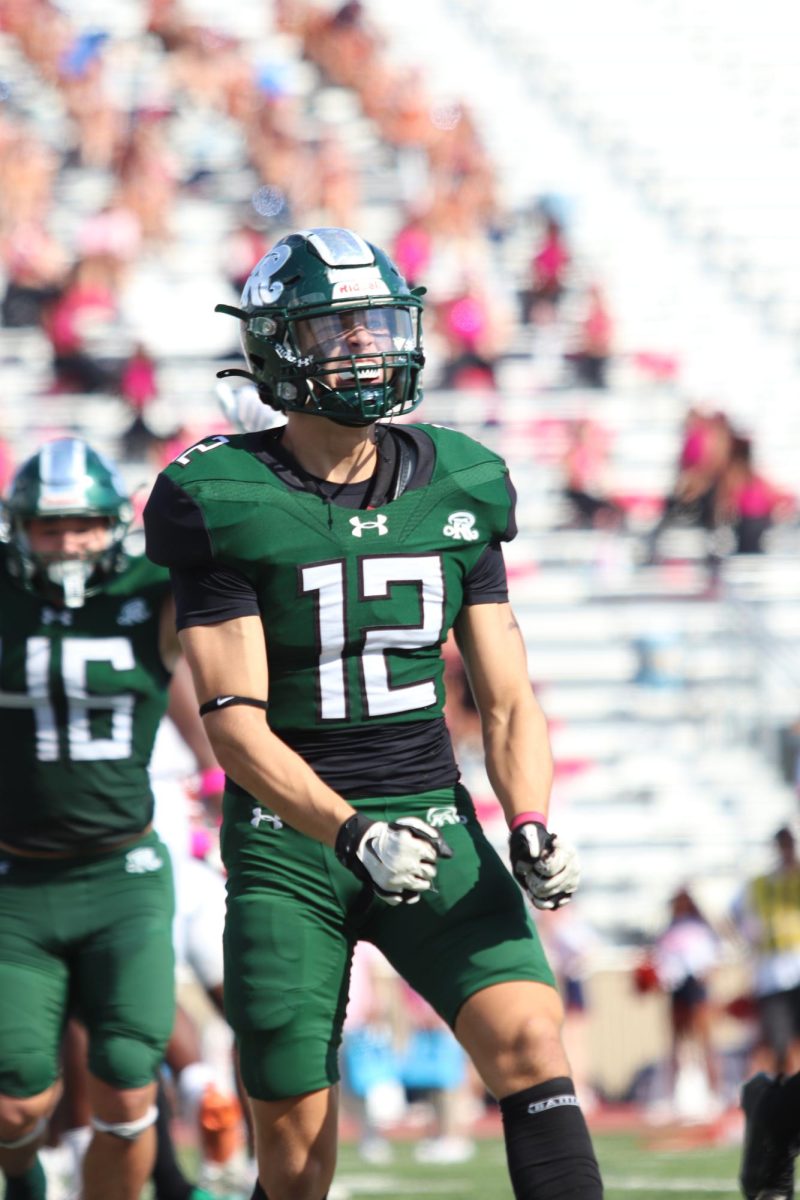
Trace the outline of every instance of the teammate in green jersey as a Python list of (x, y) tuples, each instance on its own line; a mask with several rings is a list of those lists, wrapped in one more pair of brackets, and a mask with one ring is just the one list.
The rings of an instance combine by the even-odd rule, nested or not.
[[(599, 1173), (561, 1042), (562, 1007), (522, 893), (543, 909), (567, 902), (579, 881), (575, 852), (546, 828), (552, 766), (545, 721), (529, 683), (523, 640), (509, 605), (501, 544), (514, 536), (514, 499), (505, 465), (494, 453), (460, 433), (433, 426), (382, 422), (413, 410), (420, 400), (422, 289), (410, 290), (385, 254), (348, 229), (316, 229), (286, 236), (255, 266), (238, 307), (219, 306), (240, 320), (247, 371), (265, 403), (288, 414), (284, 428), (211, 438), (187, 449), (159, 476), (144, 513), (148, 555), (171, 569), (180, 633), (212, 744), (227, 775), (222, 850), (228, 872), (224, 994), (256, 1123), (259, 1178), (253, 1198), (323, 1200), (334, 1176), (339, 1048), (353, 944), (370, 940), (452, 1027), (502, 1109), (511, 1179), (518, 1200), (595, 1200), (603, 1194)], [(456, 633), (482, 719), (487, 771), (510, 824), (510, 859), (522, 892), (484, 837), (458, 773), (443, 716), (442, 645), (451, 626)]]
[(80, 439), (62, 438), (47, 444), (17, 472), (6, 505), (7, 539), (0, 547), (0, 755), (4, 770), (0, 811), (0, 1159), (8, 1200), (41, 1200), (46, 1184), (35, 1152), (60, 1092), (59, 1049), (68, 1011), (78, 1016), (88, 1030), (93, 1137), (84, 1161), (83, 1200), (137, 1200), (154, 1161), (156, 1076), (173, 1023), (172, 876), (168, 853), (151, 828), (153, 802), (147, 768), (157, 727), (166, 708), (168, 684), (179, 650), (167, 574), (144, 558), (128, 557), (121, 544), (132, 513), (126, 491), (114, 468)]

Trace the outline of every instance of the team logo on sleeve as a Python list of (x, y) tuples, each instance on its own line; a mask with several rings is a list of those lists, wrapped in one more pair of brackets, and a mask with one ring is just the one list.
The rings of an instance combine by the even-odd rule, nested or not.
[(388, 517), (384, 514), (378, 514), (374, 520), (363, 520), (356, 516), (350, 518), (350, 523), (352, 527), (352, 536), (361, 538), (364, 530), (377, 530), (378, 535), (382, 536), (388, 533)]
[(118, 613), (117, 620), (118, 625), (127, 627), (141, 624), (150, 618), (152, 614), (150, 607), (145, 599), (138, 597), (125, 602)]
[(469, 542), (473, 542), (479, 538), (479, 533), (474, 527), (476, 518), (473, 513), (466, 511), (457, 511), (448, 515), (447, 523), (443, 528), (443, 534), (455, 540), (463, 540)]

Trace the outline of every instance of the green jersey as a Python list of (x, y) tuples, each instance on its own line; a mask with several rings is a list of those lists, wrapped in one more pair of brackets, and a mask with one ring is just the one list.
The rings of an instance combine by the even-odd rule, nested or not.
[(126, 567), (76, 609), (60, 608), (21, 586), (7, 573), (6, 548), (0, 545), (0, 760), (4, 766), (0, 795), (0, 841), (22, 850), (66, 852), (102, 848), (140, 832), (152, 819), (153, 801), (147, 768), (158, 726), (166, 709), (169, 675), (159, 656), (160, 613), (169, 589), (168, 574), (142, 557), (128, 559)]
[(270, 454), (277, 436), (262, 433), (210, 438), (180, 455), (160, 476), (145, 512), (148, 554), (175, 568), (213, 567), (233, 569), (247, 581), (265, 628), (270, 681), (269, 724), (276, 730), (324, 732), (441, 718), (444, 699), (441, 647), (464, 601), (464, 582), (490, 544), (513, 537), (513, 494), (503, 460), (474, 440), (445, 428), (419, 425), (394, 429), (414, 453), (406, 488), (393, 487), (394, 498), (376, 496), (368, 509), (353, 511), (314, 491), (287, 486), (285, 472)]

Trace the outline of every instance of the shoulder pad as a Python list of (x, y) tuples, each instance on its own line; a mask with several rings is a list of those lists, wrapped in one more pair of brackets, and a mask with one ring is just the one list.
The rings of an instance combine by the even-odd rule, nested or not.
[(175, 458), (157, 478), (143, 513), (147, 556), (153, 562), (176, 569), (199, 567), (216, 560), (220, 532), (227, 525), (241, 521), (241, 501), (252, 507), (253, 483), (270, 483), (269, 472), (254, 454), (262, 443), (263, 433), (252, 434), (211, 436), (192, 445)]
[(254, 434), (211, 435), (189, 446), (174, 458), (163, 473), (176, 482), (180, 487), (185, 488), (194, 480), (223, 479), (234, 481), (238, 479), (248, 480), (258, 477), (262, 469), (253, 455), (261, 442), (262, 435), (258, 432)]
[(488, 530), (490, 540), (511, 541), (516, 535), (515, 509), (516, 497), (506, 464), (502, 457), (471, 437), (460, 432), (437, 425), (420, 424), (416, 426), (432, 439), (436, 452), (436, 463), (429, 492), (432, 502), (439, 493), (452, 505), (455, 512), (466, 510), (472, 515), (480, 514), (483, 527)]
[(502, 457), (477, 440), (459, 431), (443, 426), (425, 423), (416, 423), (413, 427), (427, 434), (433, 441), (443, 466), (450, 470), (482, 463), (496, 463), (501, 470), (507, 470), (506, 465)]

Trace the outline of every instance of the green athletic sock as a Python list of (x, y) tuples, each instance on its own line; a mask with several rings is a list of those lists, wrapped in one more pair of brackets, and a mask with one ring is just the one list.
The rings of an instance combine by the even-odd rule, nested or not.
[(37, 1157), (32, 1165), (23, 1175), (10, 1177), (6, 1175), (6, 1185), (5, 1200), (46, 1200), (46, 1177), (41, 1163)]

